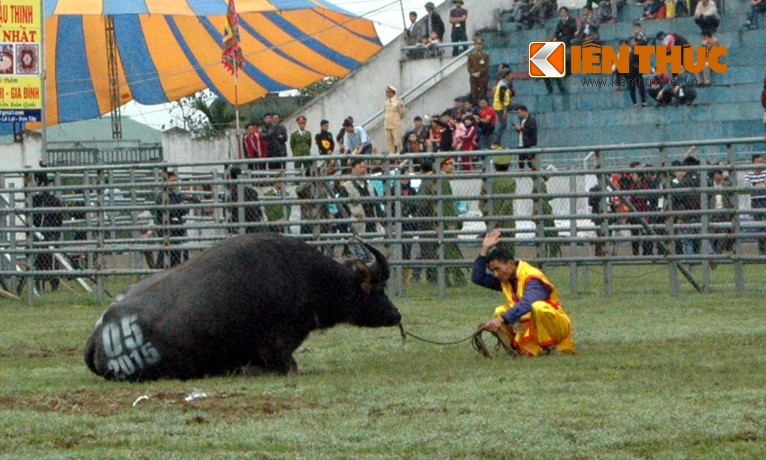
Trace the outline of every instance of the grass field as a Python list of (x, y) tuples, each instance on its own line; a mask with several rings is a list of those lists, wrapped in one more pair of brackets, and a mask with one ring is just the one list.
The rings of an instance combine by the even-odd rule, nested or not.
[[(766, 458), (766, 290), (756, 281), (766, 279), (766, 266), (748, 266), (749, 294), (736, 299), (727, 267), (718, 267), (713, 294), (698, 294), (686, 286), (678, 297), (667, 294), (667, 272), (653, 267), (617, 268), (615, 296), (604, 298), (597, 282), (601, 271), (593, 270), (590, 289), (574, 297), (567, 293), (568, 271), (559, 268), (548, 273), (563, 290), (564, 304), (574, 323), (577, 355), (533, 359), (483, 358), (465, 343), (444, 348), (410, 340), (404, 346), (395, 328), (366, 330), (343, 326), (312, 335), (296, 353), (300, 373), (292, 377), (237, 377), (135, 384), (107, 382), (89, 372), (80, 356), (86, 339), (105, 306), (81, 294), (63, 293), (48, 296), (32, 307), (4, 299), (0, 305), (0, 458), (434, 458)], [(497, 294), (475, 287), (452, 290), (441, 300), (430, 286), (418, 285), (396, 301), (411, 332), (439, 340), (452, 340), (469, 334), (502, 301)], [(184, 401), (194, 391), (207, 397)]]

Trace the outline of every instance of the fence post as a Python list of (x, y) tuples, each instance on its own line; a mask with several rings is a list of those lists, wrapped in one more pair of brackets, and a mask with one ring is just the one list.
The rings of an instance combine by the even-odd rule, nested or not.
[[(570, 219), (570, 254), (572, 258), (576, 257), (578, 252), (577, 247), (577, 221), (576, 217), (577, 209), (577, 197), (573, 195), (577, 192), (577, 176), (574, 174), (570, 176), (569, 185), (571, 186), (569, 191), (571, 195), (569, 201), (570, 201), (569, 212), (571, 216)], [(570, 264), (570, 290), (573, 295), (576, 295), (578, 291), (577, 287), (578, 279), (578, 265), (576, 261), (572, 261)], [(573, 173), (576, 170), (572, 169)]]
[[(600, 213), (603, 217), (600, 224), (601, 230), (601, 236), (597, 235), (597, 240), (602, 239), (601, 252), (605, 260), (603, 268), (604, 284), (604, 294), (609, 298), (612, 294), (612, 266), (608, 259), (610, 254), (606, 251), (607, 241), (602, 240), (610, 236), (609, 222), (610, 222), (609, 213), (609, 202), (610, 197), (607, 195), (602, 195), (599, 202)], [(612, 191), (611, 180), (607, 178), (606, 174), (600, 173), (597, 177), (599, 187), (602, 193)], [(603, 166), (601, 154), (597, 151), (597, 170)]]
[[(129, 193), (131, 206), (132, 208), (130, 212), (131, 219), (131, 223), (134, 227), (139, 225), (138, 218), (138, 213), (136, 210), (137, 203), (136, 190), (133, 186), (136, 182), (136, 178), (135, 169), (131, 168), (129, 172), (129, 178), (131, 185)], [(142, 260), (138, 251), (131, 251), (131, 263), (134, 269), (139, 270), (142, 264)], [(130, 233), (134, 239), (139, 240), (141, 239), (141, 231), (137, 229), (130, 232)], [(138, 281), (139, 277), (137, 274), (133, 276), (134, 281)]]
[[(98, 233), (96, 246), (99, 251), (96, 255), (97, 262), (96, 265), (97, 272), (100, 272), (104, 267), (104, 254), (102, 251), (105, 246), (105, 232), (104, 228), (105, 222), (105, 214), (104, 207), (105, 203), (104, 192), (104, 188), (99, 187), (97, 190), (97, 202), (98, 206), (97, 221)], [(103, 301), (105, 292), (105, 281), (104, 276), (99, 273), (95, 275), (97, 287), (97, 300)], [(101, 168), (97, 173), (97, 180), (96, 185), (100, 186), (104, 185), (105, 171)]]
[[(7, 237), (10, 250), (8, 257), (8, 267), (10, 271), (16, 272), (18, 254), (14, 251), (17, 249), (16, 240), (16, 195), (15, 190), (12, 190), (8, 195), (7, 207), (7, 211), (4, 215), (3, 224), (10, 230), (3, 235)], [(8, 282), (8, 287), (10, 291), (18, 294), (20, 280), (17, 276), (11, 275), (7, 278)], [(15, 184), (8, 183), (9, 189), (15, 189)], [(2, 188), (5, 188), (4, 174), (2, 184)]]
[[(31, 172), (26, 172), (24, 176), (25, 226), (26, 227), (25, 244), (27, 251), (26, 257), (28, 270), (36, 270), (35, 265), (35, 255), (31, 251), (34, 247), (34, 231), (33, 222), (34, 216), (32, 212), (33, 206), (33, 195), (27, 190), (33, 184), (33, 176)], [(27, 294), (26, 298), (28, 306), (33, 306), (37, 280), (35, 275), (27, 278)]]
[[(711, 239), (707, 236), (700, 239), (700, 251), (703, 256), (702, 266), (703, 284), (703, 292), (710, 293), (710, 262), (709, 260)], [(700, 231), (702, 235), (707, 235), (710, 233), (710, 215), (706, 212), (710, 209), (708, 200), (709, 192), (703, 191), (700, 196), (701, 222), (701, 226)], [(700, 187), (707, 188), (711, 182), (709, 180), (709, 169), (700, 171)]]
[(237, 235), (244, 235), (246, 232), (245, 226), (247, 223), (245, 217), (245, 210), (244, 206), (245, 200), (244, 193), (245, 195), (245, 184), (241, 182), (241, 180), (238, 176), (236, 183), (232, 183), (233, 189), (237, 191), (236, 210), (229, 208), (231, 216), (235, 213), (231, 211), (236, 211), (237, 221)]
[[(407, 267), (395, 263), (400, 262), (406, 262), (403, 257), (402, 245), (407, 243), (401, 243), (394, 246), (394, 294), (398, 296), (402, 295), (404, 288), (404, 271)], [(394, 196), (396, 200), (394, 203), (394, 216), (393, 233), (394, 239), (401, 241), (404, 237), (402, 234), (402, 204), (400, 199), (402, 195), (402, 184), (401, 180), (394, 181)], [(409, 235), (407, 238), (411, 238)]]
[(438, 243), (437, 248), (437, 280), (439, 297), (445, 297), (446, 293), (446, 273), (444, 265), (445, 257), (445, 240), (443, 203), (444, 197), (442, 192), (443, 188), (442, 180), (448, 180), (444, 176), (439, 165), (435, 166), (440, 169), (437, 175), (436, 183), (437, 201), (436, 205), (437, 209), (437, 239)]
[[(161, 199), (159, 204), (155, 198), (155, 203), (161, 205), (162, 209), (162, 219), (160, 223), (162, 227), (161, 231), (163, 236), (161, 253), (162, 267), (157, 268), (168, 269), (171, 263), (170, 238), (170, 211), (167, 209), (169, 204), (169, 195), (167, 174), (163, 170), (161, 177), (158, 181), (162, 182), (160, 195)], [(158, 208), (155, 212), (159, 212)]]
[[(673, 210), (672, 203), (672, 198), (671, 183), (668, 171), (662, 171), (662, 177), (663, 187), (667, 192), (664, 198), (663, 210)], [(669, 265), (669, 279), (671, 292), (675, 295), (679, 294), (680, 288), (678, 277), (678, 262), (672, 260)], [(673, 237), (675, 236), (674, 223), (675, 216), (668, 214), (665, 221), (666, 235)], [(671, 165), (665, 147), (660, 147), (659, 152), (661, 160), (661, 165), (665, 168)], [(673, 254), (678, 243), (676, 239), (670, 239), (666, 245), (669, 253)]]
[(532, 194), (536, 196), (533, 198), (532, 209), (533, 223), (535, 226), (535, 240), (537, 263), (540, 268), (543, 268), (544, 264), (538, 260), (547, 258), (547, 242), (542, 242), (545, 236), (544, 200), (547, 198), (542, 195), (543, 189), (543, 177), (534, 173), (541, 173), (541, 163), (539, 155), (534, 155), (533, 164), (534, 162), (534, 170), (531, 177), (532, 181)]
[[(739, 198), (737, 195), (737, 202), (736, 207), (737, 211), (734, 215), (732, 222), (735, 240), (734, 243), (734, 277), (736, 293), (737, 296), (742, 296), (745, 292), (744, 274), (743, 263), (741, 257), (743, 255), (742, 251), (741, 230), (739, 215)], [(736, 189), (738, 186), (738, 180), (736, 167), (737, 163), (736, 155), (733, 144), (726, 145), (729, 168), (729, 180), (732, 188)]]

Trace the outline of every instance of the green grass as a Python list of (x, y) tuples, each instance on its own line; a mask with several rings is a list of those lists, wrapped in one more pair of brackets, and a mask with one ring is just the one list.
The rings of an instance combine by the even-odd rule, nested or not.
[[(667, 272), (654, 267), (616, 268), (615, 296), (603, 298), (601, 269), (594, 269), (576, 297), (568, 293), (569, 272), (565, 269), (550, 269), (574, 324), (577, 355), (533, 359), (483, 358), (466, 343), (445, 348), (410, 340), (403, 346), (396, 329), (362, 329), (343, 326), (312, 335), (296, 353), (300, 373), (292, 377), (237, 377), (135, 384), (107, 382), (87, 371), (80, 352), (104, 306), (81, 294), (55, 294), (30, 307), (4, 299), (0, 305), (0, 457), (17, 458), (354, 458), (365, 457), (388, 458), (762, 458), (766, 457), (766, 312), (763, 288), (754, 281), (764, 278), (764, 267), (750, 266), (747, 274), (749, 294), (735, 298), (730, 269), (720, 266), (714, 273), (712, 294), (699, 294), (683, 283), (681, 296), (668, 295)], [(475, 287), (452, 290), (441, 300), (433, 288), (421, 284), (395, 300), (412, 332), (442, 341), (465, 337), (502, 301), (497, 294)], [(183, 399), (195, 390), (208, 395), (187, 403)], [(150, 397), (133, 407), (133, 402), (142, 395)]]

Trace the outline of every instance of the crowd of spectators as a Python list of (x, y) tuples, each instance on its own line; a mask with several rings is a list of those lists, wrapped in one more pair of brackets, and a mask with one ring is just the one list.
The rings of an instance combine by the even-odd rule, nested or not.
[[(605, 195), (601, 186), (595, 185), (588, 191), (592, 193), (588, 201), (598, 237), (606, 236), (601, 227), (605, 220), (612, 226), (623, 224), (628, 226), (632, 237), (644, 237), (644, 241), (632, 240), (631, 247), (633, 256), (643, 256), (676, 254), (695, 255), (702, 253), (702, 239), (709, 239), (710, 245), (707, 252), (713, 254), (723, 254), (734, 250), (734, 238), (729, 236), (734, 232), (735, 220), (739, 219), (737, 197), (727, 172), (726, 165), (710, 165), (703, 171), (696, 169), (703, 163), (695, 156), (696, 148), (692, 146), (681, 160), (673, 160), (669, 169), (661, 173), (652, 165), (630, 162), (630, 173), (606, 177), (607, 192), (616, 194), (612, 196)], [(762, 154), (754, 154), (752, 158), (753, 169), (744, 175), (744, 187), (748, 188), (754, 230), (760, 232), (766, 231), (766, 213), (759, 212), (766, 207), (766, 171)], [(665, 236), (668, 228), (684, 238), (673, 239), (673, 243), (660, 243), (649, 239)], [(701, 237), (703, 207), (708, 221), (708, 233), (715, 235), (711, 238)], [(766, 255), (766, 238), (757, 237), (758, 254)], [(606, 256), (605, 244), (599, 241), (595, 246), (595, 256)], [(703, 196), (707, 200), (703, 205)]]
[[(444, 51), (442, 46), (446, 29), (444, 21), (437, 11), (434, 3), (430, 1), (424, 4), (426, 12), (425, 16), (419, 20), (417, 11), (410, 11), (409, 16), (409, 22), (404, 31), (404, 37), (407, 48), (407, 56), (411, 59), (432, 58), (444, 56)], [(467, 27), (468, 11), (464, 6), (464, 0), (452, 0), (454, 8), (450, 10), (448, 20), (450, 27), (450, 37), (451, 43), (457, 43), (452, 48), (452, 57), (457, 56), (469, 48), (467, 43), (468, 39)]]
[[(387, 153), (456, 152), (435, 165), (429, 161), (398, 164), (400, 175), (414, 172), (432, 177), (435, 166), (443, 174), (472, 170), (483, 164), (473, 151), (492, 149), (518, 149), (518, 170), (535, 170), (535, 155), (523, 152), (537, 145), (538, 122), (527, 106), (517, 103), (512, 73), (507, 63), (497, 66), (497, 81), (490, 87), (491, 60), (478, 36), (468, 57), (470, 95), (454, 97), (454, 105), (430, 116), (415, 116), (405, 130), (406, 102), (398, 94), (398, 89), (390, 85), (385, 88), (384, 109), (385, 147), (374, 145), (365, 129), (348, 116), (342, 120), (338, 134), (334, 137), (329, 120), (321, 120), (315, 136), (308, 128), (310, 120), (303, 116), (296, 118), (297, 130), (289, 134), (276, 112), (248, 124), (241, 142), (245, 159), (287, 159), (289, 143), (293, 166), (302, 176), (350, 174), (351, 179), (332, 181), (304, 181), (295, 189), (296, 196), (304, 202), (300, 206), (301, 234), (314, 235), (338, 231), (365, 234), (380, 232), (378, 221), (385, 217), (384, 205), (369, 199), (381, 195), (370, 180), (370, 168), (378, 166), (363, 157), (381, 150)], [(631, 191), (625, 200), (607, 200), (606, 209), (598, 196), (589, 198), (592, 215), (601, 237), (601, 222), (625, 211), (625, 220), (633, 236), (666, 231), (662, 211), (673, 210), (672, 219), (679, 232), (689, 236), (675, 244), (676, 253), (695, 254), (700, 252), (700, 200), (698, 172), (679, 169), (664, 181), (651, 165), (632, 163), (630, 173), (609, 181), (609, 189)], [(246, 231), (286, 231), (290, 207), (268, 204), (286, 194), (284, 172), (288, 164), (283, 161), (258, 162), (248, 163), (249, 170), (267, 170), (278, 175), (261, 196), (255, 188), (245, 184), (243, 172), (237, 167), (228, 170), (229, 185), (226, 201), (231, 204), (227, 220), (235, 228), (244, 222)], [(692, 103), (696, 91), (682, 84), (674, 75), (661, 72), (654, 75), (647, 89), (632, 48), (649, 43), (640, 22), (635, 22), (632, 36), (623, 42), (630, 47), (629, 72), (624, 75), (614, 72), (620, 88), (625, 81), (632, 103), (637, 107), (649, 105), (647, 95), (658, 105)], [(595, 12), (590, 0), (576, 19), (562, 6), (552, 38), (574, 45), (600, 41), (599, 24), (617, 21), (617, 9), (623, 2), (615, 0), (600, 1)], [(169, 236), (173, 245), (187, 235), (183, 225), (189, 210), (178, 205), (195, 201), (177, 190), (175, 174), (167, 173), (165, 187), (156, 195), (155, 204), (173, 206), (169, 212), (157, 209), (154, 219), (159, 236)], [(497, 217), (513, 217), (513, 198), (493, 199), (491, 194), (512, 195), (517, 191), (514, 178), (498, 177), (483, 181), (480, 207), (488, 229), (514, 230), (515, 220)], [(416, 12), (410, 13), (410, 24), (405, 33), (409, 44), (422, 43), (425, 53), (440, 53), (445, 27), (432, 2), (427, 2), (425, 17), (419, 21)], [(708, 208), (723, 211), (712, 214), (713, 231), (729, 232), (736, 205), (723, 170), (714, 170), (708, 185), (721, 191), (709, 194)], [(700, 0), (693, 9), (695, 19), (702, 31), (703, 43), (709, 50), (721, 44), (714, 36), (721, 19), (713, 0)], [(402, 215), (416, 220), (403, 224), (404, 231), (434, 231), (437, 221), (423, 221), (438, 214), (432, 200), (402, 205)], [(546, 198), (534, 198), (533, 213), (548, 216), (541, 221), (544, 236), (551, 240), (556, 234), (545, 177), (535, 176), (532, 193)], [(403, 196), (452, 197), (450, 181), (425, 178), (417, 189), (408, 181), (402, 181), (397, 192)], [(461, 0), (455, 0), (449, 19), (452, 43), (467, 42), (466, 23), (468, 13)], [(766, 209), (766, 173), (757, 168), (744, 179), (753, 189), (751, 203), (753, 210)], [(544, 0), (518, 0), (514, 2), (514, 20), (521, 25), (535, 19), (535, 11), (549, 11)], [(155, 267), (175, 266), (189, 256), (182, 251), (170, 249), (159, 252)], [(650, 241), (631, 241), (633, 255), (665, 254), (660, 245)], [(644, 19), (667, 17), (666, 1), (646, 0)], [(690, 42), (680, 34), (659, 32), (654, 39), (665, 47), (682, 46)], [(313, 148), (321, 156), (348, 154), (348, 161), (309, 161)], [(444, 200), (440, 216), (448, 219), (458, 216), (455, 200)], [(495, 158), (492, 164), (496, 172), (508, 172), (512, 163), (510, 155)], [(463, 285), (466, 281), (462, 271), (449, 269), (448, 285)], [(714, 239), (712, 252), (731, 251), (731, 239)], [(437, 243), (420, 244), (424, 259), (436, 258)], [(462, 259), (459, 247), (451, 243), (444, 247), (446, 259)], [(558, 258), (562, 251), (556, 242), (545, 243), (545, 256)], [(679, 168), (699, 165), (699, 161), (691, 154), (671, 165)], [(673, 7), (675, 16), (692, 9), (684, 0), (678, 0)], [(754, 1), (750, 21), (757, 26), (762, 3)], [(347, 227), (326, 223), (339, 216), (354, 221)], [(38, 269), (50, 269), (52, 262), (40, 256)], [(446, 222), (445, 231), (460, 231), (460, 223)], [(711, 84), (709, 67), (702, 72), (702, 85)], [(326, 202), (333, 197), (342, 198), (342, 206), (332, 206)], [(669, 186), (666, 202), (661, 193), (645, 193)], [(402, 246), (405, 259), (412, 257), (411, 244)], [(603, 243), (596, 244), (596, 255), (607, 255)], [(766, 251), (766, 239), (758, 238), (759, 253)], [(766, 212), (753, 214), (755, 221), (766, 221)], [(554, 79), (562, 93), (566, 93), (563, 79)], [(435, 271), (426, 269), (426, 279), (435, 281)], [(453, 55), (461, 54), (467, 47), (454, 46)], [(544, 79), (549, 95), (553, 90), (551, 79)], [(657, 212), (649, 218), (629, 214)], [(763, 164), (762, 156), (753, 158), (755, 165)], [(419, 276), (419, 271), (409, 272), (406, 278)], [(421, 56), (414, 49), (409, 51), (411, 57)], [(766, 81), (763, 102), (766, 111)], [(510, 125), (513, 136), (505, 136)]]

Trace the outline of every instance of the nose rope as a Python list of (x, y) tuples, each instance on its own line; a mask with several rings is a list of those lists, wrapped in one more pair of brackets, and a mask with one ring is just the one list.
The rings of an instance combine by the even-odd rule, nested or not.
[(486, 345), (482, 336), (484, 332), (488, 332), (496, 338), (497, 342), (494, 349), (496, 351), (501, 348), (508, 354), (513, 357), (517, 357), (521, 355), (512, 345), (510, 340), (504, 333), (493, 332), (485, 328), (484, 324), (480, 324), (476, 331), (464, 338), (453, 341), (442, 342), (424, 338), (405, 330), (404, 326), (400, 322), (399, 328), (403, 346), (408, 336), (420, 341), (441, 346), (446, 346), (459, 344), (471, 340), (472, 347), (483, 356), (490, 359), (492, 355)]

